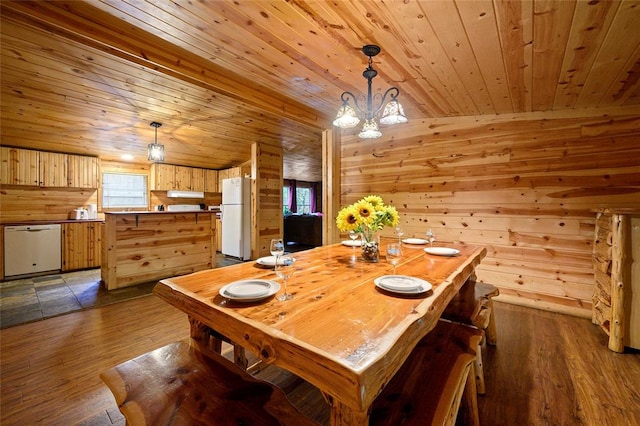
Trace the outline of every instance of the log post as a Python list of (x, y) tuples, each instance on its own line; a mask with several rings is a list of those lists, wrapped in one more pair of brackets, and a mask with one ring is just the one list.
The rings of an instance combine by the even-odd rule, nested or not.
[(626, 279), (625, 269), (626, 255), (625, 250), (629, 220), (627, 216), (622, 214), (614, 214), (612, 218), (612, 244), (611, 295), (611, 319), (609, 343), (609, 348), (616, 352), (624, 352), (624, 346), (625, 326), (624, 297), (624, 290)]

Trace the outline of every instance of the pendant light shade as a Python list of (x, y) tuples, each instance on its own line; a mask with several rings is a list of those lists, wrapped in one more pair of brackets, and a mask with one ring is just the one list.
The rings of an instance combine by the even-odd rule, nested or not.
[(164, 150), (164, 145), (157, 143), (157, 130), (162, 124), (157, 122), (153, 122), (149, 124), (155, 128), (155, 142), (148, 145), (148, 160), (155, 162), (163, 162), (165, 157)]

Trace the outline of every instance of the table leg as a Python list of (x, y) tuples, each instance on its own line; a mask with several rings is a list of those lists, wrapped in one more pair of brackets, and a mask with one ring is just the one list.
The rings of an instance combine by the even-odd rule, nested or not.
[(189, 319), (190, 325), (190, 333), (191, 337), (199, 346), (204, 353), (209, 350), (221, 354), (222, 350), (222, 342), (227, 341), (234, 347), (234, 360), (237, 365), (246, 370), (248, 365), (248, 361), (243, 347), (230, 341), (225, 337), (200, 321), (190, 317)]
[(369, 417), (368, 412), (364, 412), (356, 411), (325, 393), (322, 394), (331, 407), (330, 422), (330, 426), (360, 426), (369, 424)]

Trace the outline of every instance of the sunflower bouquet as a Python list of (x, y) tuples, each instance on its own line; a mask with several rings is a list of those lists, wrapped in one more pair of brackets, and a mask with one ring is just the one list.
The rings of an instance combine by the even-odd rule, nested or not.
[(395, 207), (385, 205), (381, 197), (374, 195), (369, 195), (354, 203), (340, 210), (336, 219), (336, 224), (339, 229), (344, 232), (354, 231), (360, 233), (362, 237), (363, 251), (363, 256), (366, 256), (367, 250), (376, 250), (375, 254), (377, 259), (377, 241), (374, 241), (375, 232), (379, 231), (386, 226), (391, 226), (395, 227), (399, 221), (399, 215)]

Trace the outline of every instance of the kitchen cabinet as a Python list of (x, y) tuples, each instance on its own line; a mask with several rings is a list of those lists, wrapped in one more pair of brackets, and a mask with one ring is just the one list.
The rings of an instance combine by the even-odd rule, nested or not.
[(99, 267), (101, 258), (101, 222), (92, 222), (81, 221), (72, 223), (63, 223), (62, 246), (63, 250), (62, 257), (62, 271), (69, 271)]
[(162, 191), (172, 190), (176, 189), (175, 186), (175, 170), (176, 166), (172, 165), (164, 164), (154, 163), (151, 165), (150, 176), (150, 181), (151, 179), (150, 188), (151, 190)]
[(67, 186), (75, 188), (98, 188), (98, 158), (78, 155), (68, 155), (68, 179)]
[(212, 268), (216, 266), (216, 255), (214, 247), (215, 213), (204, 211), (197, 212), (135, 212), (105, 213), (105, 220), (102, 247), (101, 277), (106, 289), (111, 290)]
[(215, 230), (216, 246), (216, 250), (217, 252), (221, 252), (222, 240), (222, 223), (221, 219), (216, 219), (215, 222)]
[(222, 181), (225, 179), (237, 177), (243, 177), (243, 167), (235, 167), (227, 169), (218, 170), (218, 187), (220, 192), (222, 189)]
[(184, 166), (175, 166), (175, 190), (192, 191), (204, 191), (204, 169)]
[(220, 192), (218, 184), (218, 171), (210, 169), (204, 169), (204, 191), (210, 193), (215, 193)]
[(0, 160), (2, 164), (2, 171), (0, 175), (0, 184), (49, 187), (98, 188), (98, 167), (97, 158), (92, 157), (6, 147), (0, 147)]
[(204, 192), (205, 190), (205, 169), (197, 168), (191, 168), (191, 189), (189, 190)]
[(162, 164), (155, 163), (151, 165), (150, 180), (151, 179), (150, 190), (155, 191), (179, 190), (184, 191), (218, 192), (218, 171), (193, 167)]
[(64, 154), (48, 152), (38, 152), (39, 182), (38, 186), (51, 187), (68, 187), (68, 155)]
[(173, 189), (177, 190), (190, 191), (192, 184), (192, 171), (190, 167), (182, 166), (175, 166), (175, 177), (174, 181), (175, 183)]
[(37, 151), (6, 147), (0, 147), (0, 159), (2, 163), (0, 178), (0, 184), (17, 185), (24, 185), (39, 186), (39, 152)]

